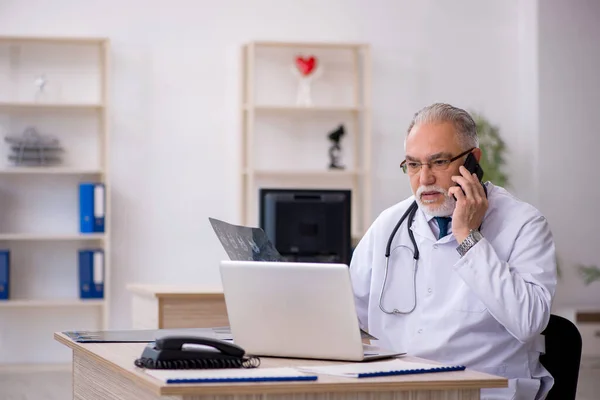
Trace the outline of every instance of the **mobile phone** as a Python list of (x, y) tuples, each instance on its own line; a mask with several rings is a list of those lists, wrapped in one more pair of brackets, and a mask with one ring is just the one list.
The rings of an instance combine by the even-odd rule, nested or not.
[[(483, 185), (482, 180), (484, 172), (480, 165), (477, 161), (473, 153), (469, 153), (465, 161), (464, 166), (471, 174), (475, 173), (480, 183)], [(453, 194), (453, 196), (456, 201), (456, 198)], [(456, 184), (456, 186), (461, 186), (458, 184)], [(463, 192), (464, 194), (464, 189)]]
[(465, 161), (464, 166), (471, 174), (475, 173), (478, 178), (478, 179), (481, 183), (483, 176), (484, 173), (480, 165), (477, 161), (473, 153), (469, 153)]

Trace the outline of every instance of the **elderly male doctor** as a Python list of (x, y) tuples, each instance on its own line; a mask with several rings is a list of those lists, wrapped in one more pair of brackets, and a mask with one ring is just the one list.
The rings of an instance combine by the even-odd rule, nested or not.
[[(532, 206), (516, 198), (503, 188), (487, 182), (483, 185), (462, 166), (471, 152), (477, 161), (482, 156), (473, 119), (467, 112), (446, 104), (434, 104), (419, 111), (410, 124), (405, 141), (406, 159), (401, 165), (410, 180), (413, 196), (384, 210), (374, 222), (356, 248), (350, 266), (353, 287), (360, 325), (379, 339), (379, 346), (453, 365), (463, 365), (473, 369), (509, 378), (509, 388), (482, 390), (481, 399), (531, 400), (544, 398), (553, 383), (552, 376), (540, 365), (539, 356), (544, 349), (543, 331), (548, 323), (556, 282), (555, 249), (551, 232), (545, 217)], [(408, 216), (393, 235), (387, 268), (386, 247), (396, 225), (415, 200), (417, 207), (412, 219)], [(414, 236), (418, 258), (415, 264), (415, 251), (409, 232)]]

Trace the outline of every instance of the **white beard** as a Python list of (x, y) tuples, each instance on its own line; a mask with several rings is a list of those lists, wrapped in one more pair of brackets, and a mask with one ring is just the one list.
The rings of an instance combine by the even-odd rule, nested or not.
[[(435, 185), (431, 185), (429, 186), (423, 186), (419, 187), (415, 195), (415, 198), (420, 208), (427, 214), (436, 217), (448, 217), (453, 214), (456, 204), (456, 200), (446, 191), (440, 187)], [(444, 197), (444, 202), (440, 205), (429, 204), (432, 202), (420, 200), (423, 192), (440, 192)]]

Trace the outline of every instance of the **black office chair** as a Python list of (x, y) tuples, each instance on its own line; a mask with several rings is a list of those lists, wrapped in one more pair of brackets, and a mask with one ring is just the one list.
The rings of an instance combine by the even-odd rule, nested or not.
[(540, 356), (540, 362), (550, 373), (554, 378), (554, 384), (547, 397), (546, 400), (575, 400), (576, 396), (582, 349), (582, 339), (580, 333), (575, 325), (567, 319), (556, 315), (551, 315), (548, 325), (542, 333), (545, 337), (546, 349), (546, 353)]

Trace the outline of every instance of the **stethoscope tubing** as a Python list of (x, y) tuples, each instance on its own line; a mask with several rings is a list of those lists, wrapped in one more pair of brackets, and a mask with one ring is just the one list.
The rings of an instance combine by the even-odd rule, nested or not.
[[(410, 314), (416, 307), (417, 300), (416, 297), (416, 276), (417, 264), (419, 257), (419, 251), (411, 227), (414, 217), (418, 208), (418, 204), (415, 200), (405, 212), (394, 228), (388, 239), (385, 252), (386, 262), (383, 281), (379, 299), (379, 307), (385, 314)], [(398, 230), (404, 221), (404, 220), (408, 218), (407, 229), (409, 236), (413, 246), (414, 261), (413, 270), (413, 286), (414, 302), (412, 308), (408, 311), (401, 311), (395, 308), (393, 311), (389, 311), (384, 308), (382, 304), (389, 267), (389, 262), (391, 251), (391, 246), (394, 238)], [(403, 248), (408, 246), (399, 246)]]

